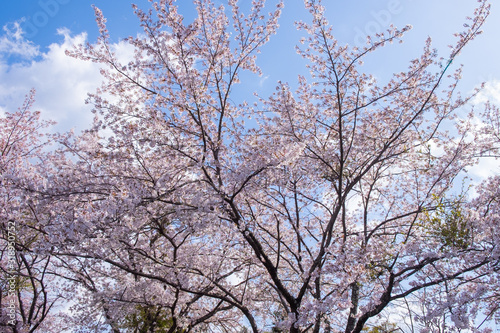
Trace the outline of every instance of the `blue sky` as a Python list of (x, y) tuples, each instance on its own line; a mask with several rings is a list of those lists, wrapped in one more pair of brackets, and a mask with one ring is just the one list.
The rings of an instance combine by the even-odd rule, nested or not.
[[(72, 127), (82, 130), (90, 121), (89, 107), (84, 105), (85, 93), (94, 91), (101, 81), (95, 64), (85, 63), (64, 56), (64, 51), (74, 43), (95, 40), (97, 31), (92, 8), (93, 3), (101, 9), (108, 20), (108, 27), (118, 50), (124, 52), (131, 51), (118, 42), (123, 38), (140, 32), (140, 27), (128, 0), (19, 0), (3, 2), (0, 14), (0, 58), (0, 114), (8, 110), (14, 110), (22, 103), (24, 95), (32, 88), (37, 89), (37, 101), (35, 105), (46, 117), (59, 121), (58, 130), (66, 130)], [(476, 1), (437, 0), (324, 0), (329, 20), (333, 25), (338, 39), (343, 43), (358, 45), (365, 35), (383, 31), (391, 24), (402, 27), (410, 23), (414, 28), (407, 34), (404, 44), (391, 46), (373, 57), (365, 64), (366, 70), (381, 78), (405, 69), (410, 58), (418, 56), (423, 47), (424, 40), (430, 35), (443, 56), (448, 55), (446, 45), (454, 43), (453, 33), (463, 28), (464, 18), (472, 13)], [(293, 49), (302, 33), (295, 31), (294, 21), (308, 18), (301, 0), (286, 0), (279, 32), (264, 49), (258, 61), (264, 73), (258, 81), (254, 80), (241, 89), (258, 90), (261, 97), (271, 92), (278, 80), (294, 84), (298, 73), (305, 71), (303, 63)], [(456, 61), (464, 64), (464, 80), (460, 87), (464, 92), (468, 92), (483, 81), (489, 82), (486, 98), (494, 99), (500, 96), (500, 67), (497, 60), (500, 53), (500, 4), (492, 3), (492, 12), (481, 36), (470, 45)], [(194, 15), (191, 0), (178, 0), (181, 10), (188, 19)], [(136, 4), (142, 8), (148, 8), (148, 0), (136, 0)], [(225, 1), (216, 0), (219, 4)], [(243, 3), (250, 0), (239, 0)]]

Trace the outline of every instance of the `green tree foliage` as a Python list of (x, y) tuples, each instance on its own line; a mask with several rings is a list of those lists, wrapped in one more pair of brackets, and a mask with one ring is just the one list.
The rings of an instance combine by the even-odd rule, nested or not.
[(469, 247), (472, 241), (472, 230), (468, 222), (467, 216), (465, 216), (460, 204), (460, 199), (455, 199), (450, 201), (446, 201), (441, 198), (433, 212), (426, 212), (425, 218), (430, 235), (438, 238), (442, 244), (442, 248), (446, 248), (451, 247), (465, 250)]
[(172, 332), (170, 330), (173, 326), (175, 324), (173, 319), (161, 306), (137, 305), (137, 312), (132, 314), (127, 315), (124, 319), (124, 323), (122, 326), (127, 332), (142, 333), (154, 332), (156, 333), (184, 333), (185, 329), (176, 329)]
[(361, 332), (374, 333), (389, 333), (396, 332), (400, 329), (394, 324), (389, 322), (384, 323), (376, 326), (364, 328)]

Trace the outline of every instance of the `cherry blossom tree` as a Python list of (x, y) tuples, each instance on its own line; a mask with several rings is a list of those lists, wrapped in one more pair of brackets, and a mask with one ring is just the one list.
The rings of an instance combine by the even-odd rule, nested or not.
[(389, 43), (400, 41), (409, 27), (391, 29), (368, 39), (363, 49), (340, 44), (335, 38), (320, 1), (305, 0), (310, 19), (297, 25), (306, 35), (297, 51), (308, 62), (309, 76), (299, 76), (297, 85), (280, 82), (272, 96), (259, 98), (252, 106), (232, 94), (244, 71), (260, 75), (255, 56), (276, 31), (283, 2), (278, 2), (271, 13), (264, 14), (265, 0), (253, 0), (249, 10), (240, 9), (236, 0), (219, 7), (209, 0), (194, 0), (197, 17), (188, 25), (172, 0), (155, 1), (148, 12), (134, 7), (144, 32), (125, 40), (136, 50), (133, 59), (122, 62), (112, 49), (104, 15), (95, 7), (100, 36), (96, 44), (81, 45), (67, 53), (74, 57), (103, 64), (104, 85), (88, 98), (96, 113), (94, 126), (80, 136), (59, 138), (61, 146), (40, 169), (48, 183), (32, 191), (51, 208), (48, 217), (37, 222), (49, 254), (57, 260), (57, 269), (74, 287), (73, 324), (83, 330), (123, 332), (144, 329), (161, 332), (359, 332), (372, 326), (393, 325), (379, 322), (379, 315), (392, 311), (394, 305), (415, 298), (425, 310), (416, 318), (427, 331), (435, 318), (444, 318), (449, 330), (478, 329), (474, 320), (481, 312), (491, 318), (498, 310), (498, 294), (489, 286), (498, 284), (498, 178), (491, 179), (475, 187), (475, 199), (454, 189), (465, 171), (486, 154), (499, 152), (493, 106), (485, 130), (476, 131), (474, 123), (459, 115), (471, 97), (462, 97), (456, 88), (462, 71), (452, 64), (465, 46), (477, 36), (489, 12), (489, 4), (482, 0), (445, 58), (439, 56), (428, 39), (421, 54), (411, 61), (406, 71), (395, 73), (386, 83), (363, 71), (362, 59)]
[(0, 237), (1, 287), (0, 301), (2, 309), (0, 324), (4, 329), (11, 328), (13, 332), (52, 331), (57, 320), (53, 308), (61, 297), (55, 288), (53, 264), (53, 259), (45, 248), (49, 244), (44, 237), (41, 221), (50, 208), (45, 202), (38, 200), (36, 192), (46, 187), (46, 178), (42, 173), (41, 163), (50, 158), (44, 149), (53, 138), (45, 133), (44, 129), (53, 123), (40, 120), (40, 112), (31, 110), (35, 93), (33, 89), (26, 97), (25, 103), (17, 112), (7, 113), (0, 120), (0, 212), (2, 227), (2, 232)]

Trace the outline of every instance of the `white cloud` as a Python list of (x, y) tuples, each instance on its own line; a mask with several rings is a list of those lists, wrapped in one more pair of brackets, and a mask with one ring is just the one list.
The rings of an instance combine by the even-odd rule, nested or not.
[(493, 158), (482, 158), (479, 163), (470, 169), (469, 173), (477, 179), (483, 180), (489, 177), (495, 176), (495, 175), (499, 174), (500, 170), (500, 164), (498, 160)]
[[(52, 128), (51, 132), (65, 132), (73, 129), (78, 132), (89, 127), (92, 123), (94, 116), (91, 111), (92, 106), (84, 103), (89, 93), (93, 93), (101, 86), (102, 78), (100, 71), (101, 65), (90, 61), (83, 61), (66, 55), (66, 50), (72, 50), (74, 45), (87, 44), (87, 33), (72, 35), (68, 29), (59, 29), (58, 34), (63, 37), (62, 41), (49, 45), (46, 51), (41, 52), (40, 47), (25, 39), (20, 24), (16, 22), (4, 27), (4, 34), (0, 33), (0, 44), (5, 40), (9, 41), (10, 48), (0, 47), (0, 115), (17, 110), (23, 103), (26, 95), (33, 87), (36, 91), (35, 102), (33, 109), (41, 112), (42, 118), (56, 121), (57, 125)], [(125, 65), (135, 58), (134, 47), (127, 42), (121, 41), (110, 46), (118, 61)], [(106, 99), (116, 102), (117, 98), (106, 94)]]
[(269, 79), (270, 75), (265, 75), (267, 76), (262, 77), (259, 82), (259, 87), (263, 87), (264, 83)]
[[(482, 127), (486, 125), (485, 120), (480, 114), (484, 111), (485, 103), (489, 102), (494, 105), (500, 106), (500, 80), (496, 79), (493, 79), (486, 82), (485, 86), (471, 102), (472, 105), (477, 113), (472, 121), (476, 127)], [(490, 157), (485, 157), (480, 159), (479, 163), (470, 168), (469, 173), (477, 184), (489, 177), (500, 174), (500, 160)]]
[(39, 47), (31, 42), (24, 39), (22, 30), (19, 22), (16, 22), (3, 26), (4, 35), (0, 37), (0, 53), (8, 56), (13, 55), (30, 59), (40, 54)]
[(111, 50), (115, 53), (117, 61), (122, 64), (126, 64), (134, 60), (135, 54), (135, 47), (131, 45), (131, 44), (123, 40), (119, 42), (112, 45), (111, 46)]
[(472, 104), (475, 105), (479, 105), (488, 102), (488, 101), (496, 105), (500, 105), (500, 80), (494, 79), (486, 82), (484, 89), (473, 99)]
[[(4, 27), (4, 34), (0, 36), (0, 90), (0, 116), (8, 111), (12, 112), (22, 105), (26, 94), (34, 87), (36, 91), (34, 109), (41, 111), (43, 119), (55, 120), (57, 124), (52, 131), (64, 132), (73, 129), (79, 131), (89, 127), (94, 116), (91, 112), (91, 106), (85, 104), (88, 93), (93, 93), (101, 85), (102, 79), (100, 72), (100, 65), (89, 61), (84, 61), (67, 56), (65, 51), (73, 48), (74, 45), (85, 44), (87, 40), (87, 33), (82, 33), (74, 36), (66, 29), (59, 29), (58, 34), (64, 37), (63, 41), (51, 44), (46, 52), (40, 52), (38, 46), (24, 39), (20, 26), (17, 22)], [(119, 62), (126, 64), (134, 58), (134, 48), (129, 43), (123, 41), (110, 45)], [(4, 41), (8, 41), (7, 46), (3, 46)]]
[[(101, 79), (98, 65), (94, 63), (81, 61), (65, 55), (65, 50), (76, 44), (86, 43), (86, 33), (71, 37), (68, 30), (59, 30), (59, 34), (65, 37), (61, 43), (50, 44), (46, 53), (34, 52), (39, 47), (29, 44), (33, 49), (23, 54), (28, 61), (8, 64), (5, 60), (10, 54), (0, 49), (0, 109), (14, 111), (22, 104), (25, 96), (32, 87), (37, 91), (34, 109), (41, 111), (43, 118), (58, 121), (55, 131), (66, 131), (72, 128), (79, 130), (88, 127), (93, 117), (90, 111), (90, 106), (84, 104), (88, 92), (93, 92), (100, 85)], [(17, 30), (15, 42), (21, 46), (29, 42), (22, 39), (22, 33)], [(0, 38), (9, 38), (9, 34)]]

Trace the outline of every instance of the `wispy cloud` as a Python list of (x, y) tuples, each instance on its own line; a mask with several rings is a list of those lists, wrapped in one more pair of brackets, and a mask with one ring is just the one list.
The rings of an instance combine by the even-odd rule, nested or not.
[(39, 47), (31, 42), (23, 38), (23, 32), (21, 28), (20, 22), (15, 22), (3, 26), (3, 34), (0, 38), (0, 57), (4, 58), (10, 56), (17, 56), (26, 59), (32, 59), (40, 54)]
[(259, 87), (263, 87), (264, 83), (268, 80), (270, 76), (269, 75), (265, 75), (267, 76), (262, 77), (259, 82)]

